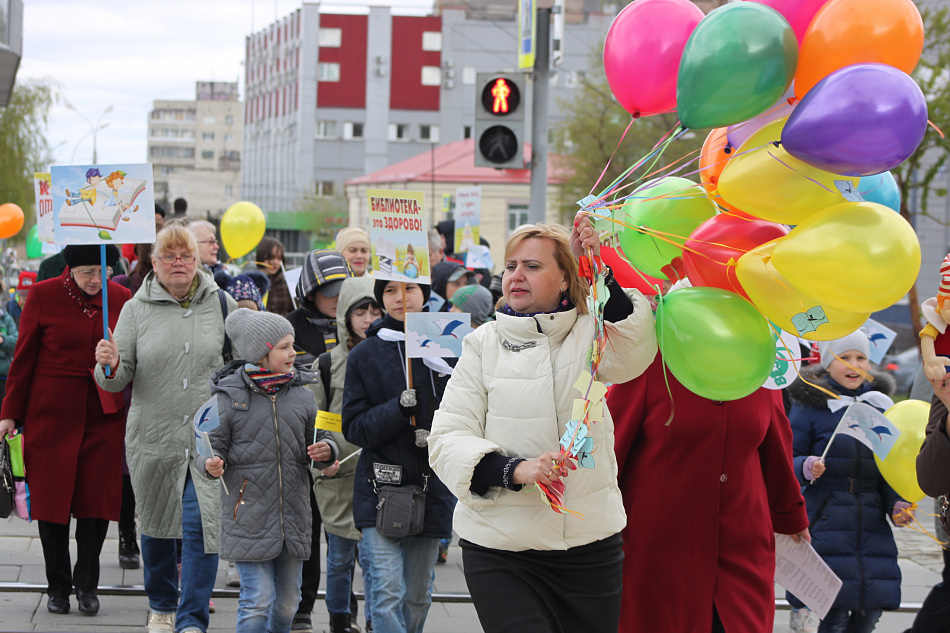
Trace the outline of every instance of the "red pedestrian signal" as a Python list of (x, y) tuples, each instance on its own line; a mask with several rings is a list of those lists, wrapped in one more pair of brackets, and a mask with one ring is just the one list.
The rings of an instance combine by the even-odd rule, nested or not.
[(525, 108), (522, 103), (523, 88), (526, 80), (524, 73), (478, 73), (476, 83), (475, 139), (476, 143), (475, 166), (511, 169), (525, 169), (523, 150), (525, 139)]

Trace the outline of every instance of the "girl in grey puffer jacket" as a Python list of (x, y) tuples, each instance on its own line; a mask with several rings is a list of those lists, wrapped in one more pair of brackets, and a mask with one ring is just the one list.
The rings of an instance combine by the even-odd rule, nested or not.
[(212, 377), (212, 393), (217, 399), (220, 424), (208, 434), (215, 455), (203, 464), (209, 476), (223, 478), (227, 488), (222, 487), (221, 557), (235, 562), (242, 581), (236, 631), (288, 630), (300, 599), (302, 564), (310, 556), (312, 527), (309, 506), (309, 459), (321, 470), (335, 462), (338, 449), (326, 430), (313, 435), (318, 407), (314, 395), (306, 385), (316, 382), (312, 373), (294, 367), (293, 328), (285, 318), (271, 313), (240, 309), (228, 315), (225, 326), (239, 357), (258, 360), (253, 363), (238, 359), (227, 364)]

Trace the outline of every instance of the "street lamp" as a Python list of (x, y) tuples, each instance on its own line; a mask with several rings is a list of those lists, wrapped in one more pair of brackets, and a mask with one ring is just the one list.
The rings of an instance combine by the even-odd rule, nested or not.
[[(97, 132), (108, 126), (108, 123), (101, 123), (103, 117), (114, 109), (110, 104), (100, 115), (97, 119), (94, 125), (90, 119), (72, 105), (69, 101), (64, 99), (64, 105), (69, 109), (80, 115), (86, 121), (90, 128), (90, 132), (86, 136), (92, 134), (93, 144), (92, 163), (97, 164)], [(73, 157), (76, 155), (74, 149)], [(79, 141), (84, 140), (85, 136)]]

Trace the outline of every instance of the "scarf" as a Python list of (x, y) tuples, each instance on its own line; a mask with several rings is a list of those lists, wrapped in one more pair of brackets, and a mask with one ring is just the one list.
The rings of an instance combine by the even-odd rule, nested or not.
[(184, 297), (180, 298), (176, 297), (165, 285), (160, 282), (158, 284), (170, 294), (184, 309), (188, 309), (192, 300), (194, 299), (200, 281), (198, 276), (202, 273), (196, 273), (190, 286)]
[(68, 295), (72, 298), (82, 311), (89, 319), (93, 319), (97, 316), (98, 310), (90, 301), (90, 296), (80, 289), (68, 268), (64, 275), (64, 286)]
[(506, 302), (498, 311), (509, 316), (522, 317), (533, 317), (542, 314), (548, 314), (567, 311), (575, 307), (565, 294), (555, 310), (535, 312), (533, 313), (521, 313), (514, 311)]
[(278, 373), (247, 363), (244, 367), (246, 374), (252, 381), (256, 385), (262, 390), (269, 395), (273, 395), (277, 393), (280, 388), (294, 379), (296, 372), (292, 371), (288, 373)]

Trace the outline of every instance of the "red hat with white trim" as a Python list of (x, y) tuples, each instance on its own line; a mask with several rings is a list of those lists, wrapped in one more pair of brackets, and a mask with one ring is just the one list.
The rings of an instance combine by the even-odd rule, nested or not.
[(939, 269), (940, 279), (937, 296), (941, 296), (950, 297), (950, 253), (944, 259)]

